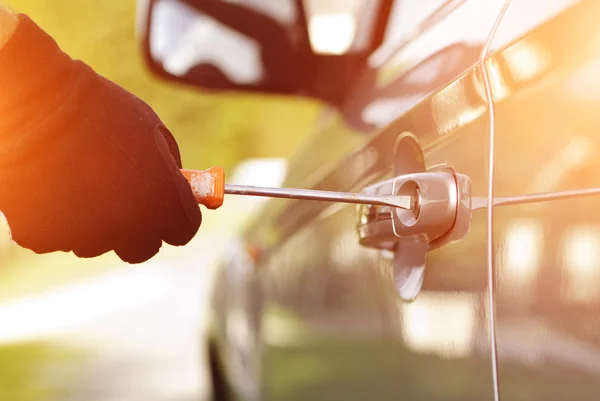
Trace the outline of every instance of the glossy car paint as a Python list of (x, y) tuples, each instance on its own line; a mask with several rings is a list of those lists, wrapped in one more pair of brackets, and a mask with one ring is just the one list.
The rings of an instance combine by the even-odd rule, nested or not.
[[(220, 269), (214, 292), (214, 317), (211, 340), (219, 397), (283, 400), (493, 400), (486, 256), (486, 210), (474, 211), (468, 236), (428, 254), (423, 290), (412, 304), (399, 301), (392, 276), (393, 252), (359, 246), (356, 230), (356, 207), (311, 202), (271, 200), (258, 219), (235, 244)], [(424, 150), (427, 167), (445, 163), (471, 178), (473, 196), (486, 197), (488, 187), (489, 128), (481, 71), (475, 63), (503, 1), (489, 2), (454, 2), (440, 23), (420, 33), (410, 44), (398, 48), (359, 77), (343, 111), (323, 122), (317, 135), (291, 161), (286, 186), (360, 192), (364, 187), (393, 176), (394, 167), (403, 164), (393, 153), (395, 139), (406, 130), (415, 134)], [(600, 389), (599, 323), (600, 232), (597, 196), (495, 208), (495, 285), (500, 394), (501, 400), (593, 400)], [(513, 2), (499, 29), (487, 67), (492, 84), (496, 121), (495, 196), (509, 196), (600, 186), (600, 160), (594, 155), (600, 145), (600, 55), (599, 2), (591, 1)], [(441, 34), (445, 46), (437, 46)]]

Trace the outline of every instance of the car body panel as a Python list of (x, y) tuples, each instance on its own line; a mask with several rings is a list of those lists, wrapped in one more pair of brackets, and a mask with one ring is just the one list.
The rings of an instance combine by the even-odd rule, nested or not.
[[(534, 204), (508, 206), (497, 209), (494, 220), (497, 292), (496, 298), (498, 354), (500, 361), (500, 391), (503, 400), (596, 400), (600, 385), (598, 378), (600, 372), (598, 274), (599, 233), (598, 196), (548, 201)], [(592, 13), (600, 12), (596, 3), (585, 12), (572, 15), (571, 30), (582, 32), (578, 39), (564, 35), (561, 50), (564, 75), (552, 76), (557, 73), (549, 69), (550, 78), (543, 90), (530, 92), (512, 101), (505, 113), (512, 118), (500, 118), (496, 134), (496, 170), (495, 191), (498, 196), (575, 190), (598, 187), (600, 183), (600, 161), (596, 154), (600, 144), (598, 112), (600, 104), (600, 33), (594, 25), (596, 19)]]
[[(318, 202), (271, 200), (256, 223), (250, 226), (220, 270), (215, 289), (215, 324), (213, 333), (235, 392), (245, 399), (325, 399), (494, 400), (487, 286), (487, 210), (474, 211), (467, 237), (429, 253), (422, 291), (413, 303), (403, 303), (397, 296), (392, 274), (393, 254), (360, 246), (355, 228), (357, 213), (354, 207)], [(502, 400), (564, 399), (567, 395), (558, 386), (578, 384), (576, 399), (592, 399), (597, 386), (592, 379), (598, 371), (596, 318), (598, 291), (592, 283), (597, 274), (597, 228), (590, 219), (596, 197), (495, 208), (498, 349)], [(600, 89), (600, 79), (592, 79), (600, 67), (593, 60), (600, 55), (600, 41), (595, 16), (600, 15), (600, 4), (591, 0), (561, 4), (547, 22), (492, 54), (486, 64), (493, 88), (496, 123), (495, 196), (508, 196), (593, 186), (600, 182), (592, 152), (599, 142), (595, 120), (600, 90), (580, 91), (588, 85)], [(373, 74), (367, 70), (343, 113), (326, 120), (318, 138), (308, 143), (290, 163), (286, 186), (360, 192), (365, 186), (393, 177), (393, 167), (403, 163), (394, 156), (394, 142), (403, 131), (415, 134), (424, 150), (427, 167), (446, 164), (471, 178), (473, 196), (486, 198), (488, 189), (489, 135), (487, 105), (480, 67), (475, 64), (482, 44), (458, 44), (461, 63), (437, 63), (440, 74), (417, 92), (402, 92), (402, 77), (423, 67), (423, 74), (432, 72), (429, 64), (397, 70), (398, 79), (387, 82), (392, 95), (415, 103), (375, 124), (354, 117), (374, 100), (365, 89), (366, 82), (373, 82)], [(563, 268), (565, 260), (576, 268)]]

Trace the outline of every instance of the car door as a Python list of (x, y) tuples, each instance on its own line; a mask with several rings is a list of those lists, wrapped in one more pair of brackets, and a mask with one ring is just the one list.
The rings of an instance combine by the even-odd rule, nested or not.
[[(454, 219), (446, 231), (459, 230), (449, 241), (412, 241), (421, 234), (410, 231), (406, 242), (389, 221), (390, 211), (305, 201), (271, 201), (258, 222), (246, 232), (246, 242), (261, 250), (260, 262), (254, 268), (256, 291), (261, 293), (258, 331), (260, 343), (260, 383), (266, 399), (356, 399), (491, 400), (498, 397), (493, 380), (499, 379), (501, 392), (509, 399), (525, 397), (558, 397), (547, 384), (557, 377), (570, 383), (580, 383), (581, 374), (569, 375), (545, 364), (550, 353), (559, 363), (579, 364), (593, 373), (593, 301), (597, 290), (589, 283), (584, 296), (576, 288), (594, 278), (596, 230), (588, 223), (591, 198), (520, 205), (535, 198), (527, 197), (495, 209), (494, 279), (497, 304), (490, 305), (488, 289), (488, 212), (484, 207), (469, 213), (466, 231)], [(467, 180), (470, 188), (460, 196), (484, 206), (491, 183), (498, 197), (574, 188), (593, 183), (594, 113), (589, 93), (566, 96), (557, 87), (597, 42), (591, 41), (594, 1), (564, 1), (537, 3), (514, 2), (495, 36), (486, 70), (494, 91), (496, 179), (488, 183), (490, 136), (486, 93), (477, 59), (505, 2), (447, 1), (400, 1), (395, 9), (398, 20), (411, 13), (402, 30), (391, 37), (357, 81), (341, 113), (325, 121), (319, 133), (291, 161), (286, 186), (345, 191), (376, 191), (406, 174), (423, 173), (422, 179), (436, 179), (447, 173)], [(493, 307), (497, 308), (498, 344), (492, 341), (490, 326)], [(564, 273), (558, 266), (571, 257), (576, 273)], [(496, 377), (493, 367), (497, 344), (501, 373)], [(575, 127), (582, 133), (576, 141), (563, 131)], [(570, 294), (561, 298), (551, 297), (558, 285)], [(572, 179), (573, 169), (586, 169), (584, 178)], [(579, 391), (586, 395), (595, 388), (590, 380)], [(573, 203), (575, 210), (552, 205)], [(367, 228), (370, 222), (384, 231)], [(556, 253), (566, 245), (566, 256)], [(546, 262), (549, 273), (539, 273)], [(556, 344), (564, 350), (557, 358)], [(433, 195), (422, 190), (422, 199)], [(561, 56), (569, 49), (573, 57)]]
[[(363, 247), (356, 226), (362, 210), (351, 206), (295, 201), (275, 201), (270, 206), (246, 238), (268, 250), (257, 268), (264, 287), (265, 300), (261, 323), (263, 388), (267, 399), (376, 399), (381, 400), (412, 399), (493, 399), (492, 372), (489, 347), (486, 281), (486, 213), (474, 213), (468, 234), (459, 241), (444, 245), (427, 256), (425, 281), (412, 304), (398, 296), (402, 271), (413, 249), (423, 250), (419, 243), (389, 249), (376, 243)], [(433, 96), (475, 63), (499, 9), (491, 10), (476, 36), (470, 37), (468, 32), (456, 30), (454, 38), (445, 37), (464, 22), (464, 16), (450, 20), (463, 2), (429, 1), (425, 10), (422, 2), (398, 2), (394, 14), (405, 31), (388, 33), (392, 38), (381, 51), (380, 60), (360, 78), (341, 115), (332, 115), (315, 138), (292, 159), (286, 186), (358, 192), (400, 174), (416, 172), (417, 164), (427, 170), (441, 164), (471, 178), (473, 195), (484, 196), (487, 190), (488, 135), (485, 129), (482, 92), (476, 87), (475, 70)], [(424, 153), (397, 154), (397, 139), (406, 133), (417, 140)], [(441, 46), (430, 46), (441, 36), (447, 39)], [(450, 99), (458, 100), (462, 92), (463, 101), (451, 106)], [(473, 16), (478, 9), (461, 11)]]
[[(511, 75), (539, 83), (519, 85), (520, 89), (528, 89), (520, 96), (510, 96), (497, 107), (495, 193), (498, 197), (520, 195), (532, 202), (500, 207), (495, 211), (496, 302), (500, 392), (503, 400), (589, 400), (597, 398), (600, 371), (599, 324), (599, 236), (598, 195), (600, 164), (597, 154), (600, 139), (597, 109), (600, 105), (598, 72), (600, 67), (600, 49), (597, 45), (598, 30), (596, 16), (600, 10), (598, 2), (585, 1), (577, 4), (531, 35), (522, 45), (523, 54), (537, 55)], [(548, 193), (547, 199), (535, 201), (535, 193)], [(509, 14), (503, 24), (511, 24)]]

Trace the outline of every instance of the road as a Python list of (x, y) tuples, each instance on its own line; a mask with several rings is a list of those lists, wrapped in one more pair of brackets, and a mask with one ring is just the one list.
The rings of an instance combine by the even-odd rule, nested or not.
[(141, 266), (131, 267), (58, 288), (30, 297), (0, 304), (0, 344), (41, 340), (86, 349), (86, 359), (82, 366), (71, 373), (67, 385), (71, 391), (71, 401), (81, 400), (92, 401), (179, 400), (198, 399), (198, 395), (205, 393), (204, 369), (201, 365), (201, 349), (199, 345), (206, 315), (207, 288), (210, 284), (214, 265), (232, 232), (213, 230), (199, 234), (185, 250), (171, 248), (153, 260)]
[(230, 201), (218, 211), (204, 214), (203, 224), (198, 234), (187, 246), (180, 248), (166, 247), (153, 259), (141, 265), (131, 266), (125, 264), (107, 268), (108, 273), (55, 288), (30, 296), (0, 303), (0, 346), (33, 341), (50, 341), (55, 344), (83, 350), (85, 357), (83, 363), (64, 367), (65, 373), (50, 380), (61, 380), (69, 390), (69, 401), (183, 401), (204, 399), (207, 392), (206, 375), (201, 344), (206, 321), (208, 294), (216, 264), (230, 240), (259, 203), (250, 204), (238, 198)]

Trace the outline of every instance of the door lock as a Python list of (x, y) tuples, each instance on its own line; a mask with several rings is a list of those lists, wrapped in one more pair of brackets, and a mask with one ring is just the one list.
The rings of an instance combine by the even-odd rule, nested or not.
[(450, 166), (444, 165), (425, 170), (423, 153), (414, 135), (405, 132), (398, 139), (396, 149), (396, 177), (370, 186), (364, 189), (365, 193), (374, 195), (410, 196), (416, 198), (416, 207), (409, 210), (387, 206), (369, 205), (361, 205), (358, 209), (358, 222), (357, 227), (360, 245), (393, 252), (393, 273), (398, 294), (404, 301), (413, 301), (420, 291), (423, 279), (427, 252), (464, 237), (468, 233), (471, 217), (471, 183), (469, 177), (455, 172)]
[(364, 205), (359, 206), (359, 220), (358, 225), (359, 241), (361, 245), (383, 249), (393, 250), (398, 240), (411, 238), (429, 244), (429, 250), (437, 248), (450, 241), (461, 239), (467, 233), (471, 217), (470, 198), (471, 200), (470, 180), (467, 176), (455, 173), (449, 166), (440, 166), (423, 173), (406, 174), (365, 188), (364, 193), (375, 195), (389, 195), (412, 196), (417, 199), (415, 208), (408, 210), (386, 206)]

